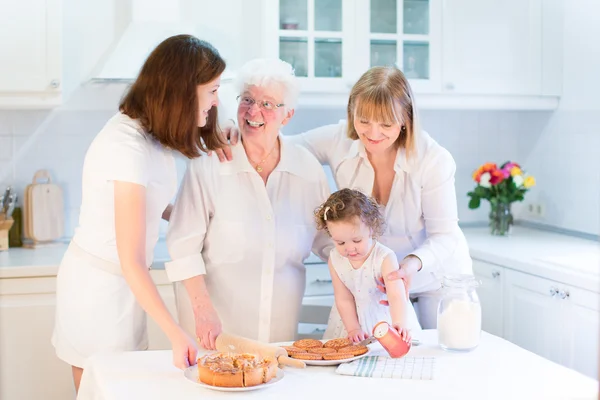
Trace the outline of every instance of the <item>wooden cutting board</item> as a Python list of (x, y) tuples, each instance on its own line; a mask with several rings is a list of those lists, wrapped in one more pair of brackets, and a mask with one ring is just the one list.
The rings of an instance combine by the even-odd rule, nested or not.
[(64, 232), (64, 202), (62, 189), (57, 185), (53, 183), (50, 175), (47, 170), (40, 170), (35, 173), (31, 184), (26, 187), (24, 198), (24, 232), (25, 238), (37, 243), (52, 242), (62, 237)]

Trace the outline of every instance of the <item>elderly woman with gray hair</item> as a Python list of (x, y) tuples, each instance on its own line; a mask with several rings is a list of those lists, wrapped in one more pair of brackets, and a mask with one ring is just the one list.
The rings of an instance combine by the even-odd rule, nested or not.
[(232, 148), (233, 161), (220, 163), (218, 157), (201, 157), (190, 162), (170, 218), (167, 242), (172, 261), (165, 265), (170, 280), (175, 281), (178, 312), (181, 325), (198, 339), (201, 347), (215, 349), (215, 339), (222, 330), (265, 342), (288, 341), (295, 338), (305, 283), (305, 269), (303, 261), (312, 250), (325, 259), (329, 239), (324, 235), (318, 235), (312, 219), (313, 210), (328, 197), (329, 189), (322, 166), (304, 147), (290, 143), (279, 130), (292, 118), (299, 91), (292, 67), (281, 60), (258, 59), (246, 63), (238, 73), (236, 85), (238, 96), (237, 120), (242, 140)]

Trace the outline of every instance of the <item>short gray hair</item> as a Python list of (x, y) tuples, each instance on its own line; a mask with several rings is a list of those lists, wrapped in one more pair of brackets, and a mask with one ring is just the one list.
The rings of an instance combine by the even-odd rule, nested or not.
[(279, 86), (283, 89), (284, 95), (284, 102), (286, 109), (292, 109), (296, 107), (300, 90), (298, 81), (295, 75), (293, 67), (288, 63), (279, 59), (258, 58), (250, 61), (244, 64), (238, 72), (234, 83), (234, 87), (240, 95), (251, 85), (263, 87)]

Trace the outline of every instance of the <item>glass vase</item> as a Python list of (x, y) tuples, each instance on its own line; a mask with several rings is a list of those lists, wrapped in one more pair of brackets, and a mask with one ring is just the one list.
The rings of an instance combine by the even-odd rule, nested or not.
[(490, 231), (492, 235), (503, 236), (508, 236), (511, 231), (513, 223), (513, 217), (511, 213), (511, 203), (497, 202), (495, 203), (491, 203), (491, 208), (489, 216), (489, 221)]

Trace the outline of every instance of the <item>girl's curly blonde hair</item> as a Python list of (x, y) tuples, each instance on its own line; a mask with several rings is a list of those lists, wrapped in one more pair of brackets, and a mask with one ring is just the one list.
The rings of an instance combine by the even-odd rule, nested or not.
[(317, 226), (317, 229), (326, 231), (330, 235), (326, 222), (339, 221), (348, 221), (355, 217), (360, 218), (371, 230), (373, 237), (380, 237), (383, 233), (385, 229), (385, 221), (380, 209), (380, 207), (374, 199), (357, 190), (351, 189), (342, 189), (330, 195), (326, 201), (314, 211), (314, 215)]

